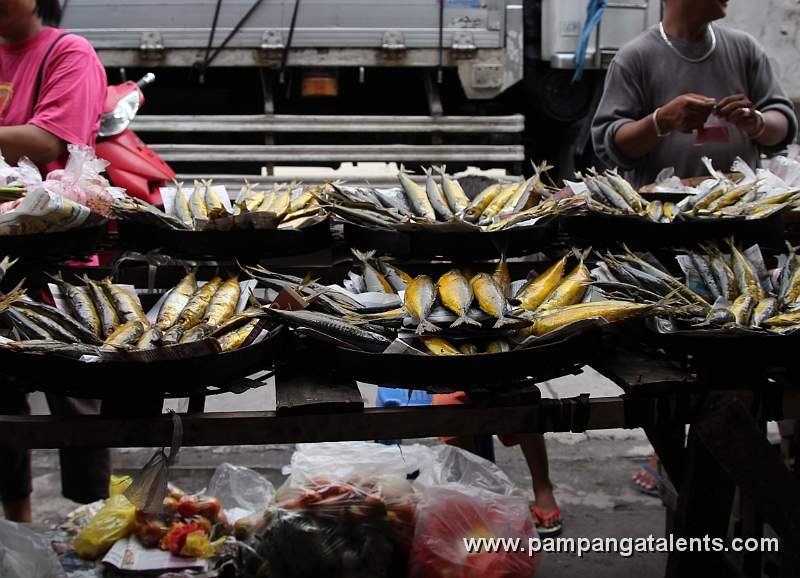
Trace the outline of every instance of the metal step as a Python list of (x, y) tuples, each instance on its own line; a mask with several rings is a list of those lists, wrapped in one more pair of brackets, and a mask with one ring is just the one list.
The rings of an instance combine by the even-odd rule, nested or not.
[(136, 117), (131, 126), (135, 132), (182, 132), (315, 133), (468, 133), (476, 134), (509, 133), (522, 133), (524, 129), (524, 117), (520, 115), (492, 116), (381, 116), (355, 115), (212, 115), (208, 116), (178, 115), (146, 115)]
[(429, 163), (468, 162), (479, 163), (498, 162), (503, 163), (524, 161), (525, 153), (523, 145), (314, 145), (221, 145), (199, 144), (155, 144), (150, 147), (167, 162), (240, 162), (322, 164), (345, 162), (420, 162)]

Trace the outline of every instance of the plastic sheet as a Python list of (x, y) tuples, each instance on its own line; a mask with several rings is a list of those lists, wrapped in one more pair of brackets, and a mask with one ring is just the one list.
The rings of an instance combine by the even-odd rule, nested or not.
[(15, 523), (0, 519), (0, 575), (4, 578), (67, 578), (50, 545), (45, 539), (24, 526)]

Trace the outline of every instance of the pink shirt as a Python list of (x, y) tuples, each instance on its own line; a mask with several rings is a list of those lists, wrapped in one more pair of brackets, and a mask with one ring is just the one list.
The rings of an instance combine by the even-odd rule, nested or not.
[[(31, 111), (38, 70), (47, 50), (63, 30), (45, 27), (35, 36), (18, 44), (0, 44), (0, 126), (11, 126), (31, 124), (49, 132), (69, 144), (84, 144), (94, 147), (99, 126), (99, 120), (106, 97), (107, 83), (105, 71), (90, 43), (84, 38), (71, 34), (60, 39), (47, 57), (38, 102)], [(45, 173), (64, 166), (66, 157), (45, 166)]]

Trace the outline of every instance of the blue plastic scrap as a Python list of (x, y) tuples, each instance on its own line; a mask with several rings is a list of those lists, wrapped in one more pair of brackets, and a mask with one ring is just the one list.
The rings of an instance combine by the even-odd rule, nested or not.
[(574, 83), (582, 78), (586, 57), (586, 53), (591, 35), (597, 27), (601, 20), (608, 3), (607, 0), (589, 0), (587, 7), (587, 18), (581, 33), (579, 43), (575, 55), (575, 70), (572, 80)]

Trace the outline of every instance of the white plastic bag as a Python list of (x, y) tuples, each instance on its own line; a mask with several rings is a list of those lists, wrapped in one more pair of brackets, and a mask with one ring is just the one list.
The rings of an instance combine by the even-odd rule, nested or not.
[(495, 463), (457, 447), (448, 445), (441, 445), (432, 449), (434, 455), (432, 461), (422, 468), (419, 476), (415, 482), (416, 488), (427, 487), (436, 487), (451, 484), (457, 486), (468, 486), (478, 488), (501, 495), (521, 497), (526, 496)]
[(0, 519), (0, 575), (4, 578), (66, 578), (66, 574), (59, 563), (55, 554), (45, 539), (24, 526), (15, 523)]

